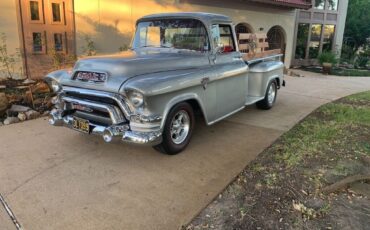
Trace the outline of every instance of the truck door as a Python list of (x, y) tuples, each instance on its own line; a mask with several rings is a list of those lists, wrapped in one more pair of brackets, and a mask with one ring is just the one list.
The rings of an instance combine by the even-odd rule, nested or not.
[(217, 114), (219, 119), (235, 111), (244, 107), (245, 103), (245, 97), (247, 89), (247, 67), (236, 48), (237, 44), (235, 40), (231, 24), (212, 24), (211, 34), (213, 45), (213, 51), (210, 57), (212, 66), (213, 78), (216, 84)]

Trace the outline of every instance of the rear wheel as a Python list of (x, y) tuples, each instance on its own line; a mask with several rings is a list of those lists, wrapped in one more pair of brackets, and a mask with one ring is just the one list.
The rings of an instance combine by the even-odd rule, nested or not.
[(272, 80), (269, 84), (266, 91), (264, 99), (256, 103), (256, 104), (259, 109), (263, 109), (266, 110), (271, 109), (275, 103), (277, 95), (277, 84), (276, 80)]
[(162, 143), (153, 148), (165, 154), (174, 155), (179, 153), (185, 149), (189, 143), (191, 138), (195, 122), (194, 113), (192, 106), (185, 102), (183, 102), (174, 106), (170, 111), (167, 117), (162, 135), (163, 139)]

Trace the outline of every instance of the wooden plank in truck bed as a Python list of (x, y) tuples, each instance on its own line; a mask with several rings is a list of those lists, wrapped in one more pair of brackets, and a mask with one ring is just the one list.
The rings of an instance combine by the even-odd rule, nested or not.
[(242, 53), (242, 56), (243, 60), (248, 61), (255, 59), (265, 58), (271, 56), (281, 54), (281, 49), (274, 49), (272, 50), (267, 50), (263, 52), (259, 53)]
[[(254, 33), (256, 34), (248, 33), (240, 33), (238, 36), (238, 41), (239, 51), (243, 54), (243, 58), (245, 61), (249, 61), (255, 59), (259, 59), (264, 58), (270, 56), (277, 55), (282, 53), (281, 49), (273, 49), (269, 50), (269, 44), (267, 40), (267, 35), (264, 33)], [(251, 49), (251, 46), (254, 47), (254, 50)]]

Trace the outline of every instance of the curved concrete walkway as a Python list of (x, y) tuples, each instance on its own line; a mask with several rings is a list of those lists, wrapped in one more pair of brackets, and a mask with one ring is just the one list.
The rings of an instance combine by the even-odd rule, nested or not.
[[(181, 225), (186, 223), (213, 199), (244, 167), (283, 133), (319, 106), (332, 100), (357, 92), (370, 90), (370, 78), (351, 78), (319, 76), (298, 78), (287, 77), (287, 87), (280, 90), (276, 106), (271, 111), (261, 111), (252, 106), (213, 126), (198, 125), (189, 148), (178, 156), (166, 156), (158, 153), (149, 148), (131, 146), (120, 144), (106, 144), (98, 137), (86, 136), (64, 128), (49, 127), (45, 118), (8, 126), (0, 127), (0, 192), (3, 196), (24, 229), (162, 229), (178, 229)], [(15, 228), (0, 204), (0, 229), (15, 229)]]

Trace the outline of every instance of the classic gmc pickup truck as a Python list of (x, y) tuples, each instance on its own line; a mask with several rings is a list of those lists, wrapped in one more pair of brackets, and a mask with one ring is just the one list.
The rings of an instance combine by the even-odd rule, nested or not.
[(193, 133), (195, 122), (195, 114), (200, 114), (208, 126), (243, 109), (247, 105), (256, 103), (258, 108), (269, 109), (274, 105), (278, 89), (285, 84), (283, 77), (283, 64), (278, 55), (246, 61), (238, 50), (237, 38), (232, 21), (226, 16), (207, 13), (169, 13), (145, 16), (137, 21), (137, 28), (129, 51), (107, 56), (96, 56), (80, 59), (72, 69), (56, 71), (46, 75), (45, 80), (56, 94), (52, 101), (55, 107), (50, 114), (49, 123), (55, 126), (65, 126), (89, 134), (101, 135), (106, 142), (118, 139), (124, 142), (149, 145), (166, 154), (177, 154), (186, 148)]

